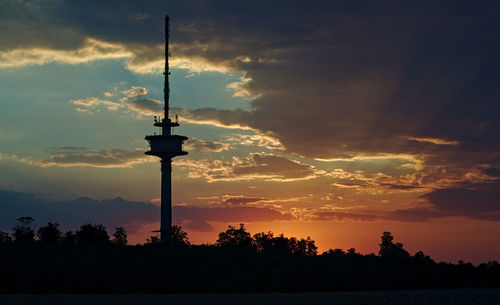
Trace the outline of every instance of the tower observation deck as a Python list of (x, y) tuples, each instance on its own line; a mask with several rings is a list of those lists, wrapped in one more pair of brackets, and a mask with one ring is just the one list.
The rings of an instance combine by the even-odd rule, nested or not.
[(169, 81), (169, 74), (170, 76), (168, 56), (169, 58), (169, 16), (165, 16), (165, 69), (164, 74), (165, 78), (164, 89), (164, 118), (155, 119), (154, 126), (161, 128), (161, 135), (148, 135), (144, 138), (149, 142), (149, 150), (144, 154), (156, 156), (161, 158), (161, 212), (160, 239), (163, 244), (170, 244), (172, 240), (171, 232), (172, 224), (171, 174), (172, 168), (172, 158), (176, 156), (186, 155), (188, 153), (182, 150), (183, 141), (189, 139), (185, 136), (175, 135), (172, 134), (172, 128), (179, 126), (177, 119), (173, 121), (169, 116), (169, 98), (170, 94)]

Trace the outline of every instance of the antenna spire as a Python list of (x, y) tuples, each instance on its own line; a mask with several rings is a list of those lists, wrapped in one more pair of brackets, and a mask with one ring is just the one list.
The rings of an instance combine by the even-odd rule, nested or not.
[(170, 93), (169, 82), (169, 73), (170, 75), (169, 66), (169, 60), (168, 62), (169, 54), (169, 15), (166, 15), (165, 18), (165, 69), (164, 73), (165, 77), (164, 86), (164, 111), (165, 119), (168, 120), (169, 118), (169, 97)]

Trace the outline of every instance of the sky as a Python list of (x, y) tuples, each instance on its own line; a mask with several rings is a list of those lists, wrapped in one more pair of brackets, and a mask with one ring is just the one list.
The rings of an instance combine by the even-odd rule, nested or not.
[(170, 14), (171, 113), (179, 115), (180, 125), (174, 133), (189, 137), (183, 148), (190, 154), (173, 159), (173, 218), (188, 232), (191, 243), (213, 243), (227, 226), (245, 223), (250, 233), (267, 232), (314, 239), (322, 252), (332, 248), (355, 248), (362, 253), (377, 253), (380, 235), (387, 230), (412, 254), (420, 250), (439, 261), (480, 263), (500, 258), (500, 78), (499, 3), (495, 1), (417, 1), (147, 1), (2, 0), (0, 8), (0, 230), (9, 230), (19, 216), (34, 216), (39, 226), (49, 221), (58, 221), (64, 230), (73, 230), (87, 222), (105, 224), (110, 232), (117, 226), (126, 227), (131, 243), (142, 243), (159, 225), (160, 169), (157, 158), (143, 155), (148, 146), (144, 136), (158, 131), (153, 125), (153, 116), (163, 113), (164, 15)]

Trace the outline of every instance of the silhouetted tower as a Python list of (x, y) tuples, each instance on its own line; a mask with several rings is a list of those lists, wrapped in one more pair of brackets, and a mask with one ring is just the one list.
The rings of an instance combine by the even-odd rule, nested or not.
[(172, 213), (171, 184), (172, 157), (188, 154), (182, 148), (183, 141), (188, 137), (172, 134), (172, 128), (179, 126), (177, 118), (173, 121), (169, 118), (169, 97), (170, 93), (169, 82), (169, 75), (170, 75), (168, 58), (169, 56), (169, 16), (165, 16), (165, 69), (164, 73), (165, 77), (164, 90), (164, 118), (155, 119), (154, 126), (161, 127), (161, 135), (149, 135), (144, 138), (149, 142), (150, 150), (144, 154), (156, 156), (161, 158), (161, 214), (160, 239), (162, 243), (171, 244)]

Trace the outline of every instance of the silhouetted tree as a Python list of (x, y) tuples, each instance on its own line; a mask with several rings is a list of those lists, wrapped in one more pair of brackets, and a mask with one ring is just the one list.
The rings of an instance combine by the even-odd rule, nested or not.
[[(364, 255), (351, 248), (346, 252), (341, 249), (328, 250), (320, 257), (313, 256), (317, 251), (312, 239), (298, 239), (294, 237), (274, 236), (272, 232), (254, 234), (252, 247), (248, 247), (249, 234), (241, 224), (239, 228), (229, 226), (227, 231), (221, 233), (218, 242), (221, 247), (207, 245), (173, 248), (160, 246), (149, 246), (106, 247), (110, 243), (105, 228), (101, 225), (86, 224), (80, 228), (76, 236), (71, 230), (60, 237), (60, 242), (72, 244), (77, 237), (79, 243), (95, 244), (90, 248), (61, 246), (52, 243), (41, 246), (31, 246), (18, 242), (7, 245), (13, 235), (0, 231), (0, 294), (9, 293), (171, 293), (227, 292), (310, 291), (353, 290), (500, 288), (500, 263), (493, 261), (476, 266), (462, 261), (457, 264), (435, 262), (421, 251), (403, 259), (395, 253), (406, 253), (389, 232), (384, 233), (381, 245), (381, 257), (373, 254)], [(173, 237), (188, 244), (187, 235), (180, 226), (172, 226)], [(43, 237), (45, 232), (58, 227), (55, 222), (39, 229), (40, 241), (55, 239)], [(33, 228), (33, 220), (25, 219), (17, 225), (23, 228)], [(124, 228), (117, 228), (118, 234), (113, 234), (113, 242), (123, 238)], [(175, 280), (168, 285), (164, 285), (166, 273), (170, 277), (175, 274)], [(154, 235), (153, 241), (159, 240)]]
[(278, 236), (273, 238), (273, 246), (272, 250), (279, 253), (286, 254), (291, 254), (292, 250), (290, 246), (291, 243), (289, 239), (282, 234)]
[(357, 253), (355, 248), (351, 248), (346, 251), (346, 255), (351, 256), (362, 255), (359, 253)]
[(299, 240), (293, 238), (295, 241), (295, 248), (293, 252), (294, 254), (301, 255), (306, 255), (307, 253), (307, 241), (304, 239), (303, 238)]
[(309, 255), (317, 255), (317, 248), (314, 241), (309, 237), (307, 239), (303, 239), (298, 240), (294, 237), (288, 238), (282, 234), (274, 238), (273, 232), (263, 233), (258, 233), (253, 236), (253, 243), (257, 251), (264, 253), (270, 253), (270, 252), (286, 254)]
[(59, 229), (59, 224), (56, 222), (48, 222), (47, 225), (40, 227), (37, 233), (38, 238), (40, 242), (45, 243), (55, 243), (59, 242), (62, 234), (60, 230)]
[(272, 251), (273, 249), (274, 240), (273, 233), (269, 231), (268, 233), (263, 233), (265, 232), (255, 234), (253, 237), (253, 243), (255, 247), (258, 252), (266, 253)]
[(236, 228), (232, 226), (228, 226), (228, 229), (224, 232), (219, 233), (218, 238), (216, 245), (220, 247), (232, 247), (236, 246), (241, 247), (248, 247), (252, 246), (252, 239), (250, 233), (247, 232), (244, 226), (244, 224), (240, 224), (240, 228)]
[(110, 238), (105, 228), (102, 224), (96, 225), (89, 224), (81, 225), (80, 229), (76, 233), (76, 238), (77, 244), (107, 244), (110, 242)]
[(308, 236), (307, 239), (301, 239), (301, 241), (304, 241), (306, 249), (305, 254), (309, 256), (316, 256), (317, 254), (318, 247), (315, 245), (315, 241), (313, 240)]
[(35, 232), (35, 226), (34, 219), (31, 217), (21, 217), (17, 219), (17, 223), (16, 224), (13, 228), (14, 233), (13, 234), (15, 242), (34, 242)]
[(71, 230), (66, 232), (61, 236), (60, 240), (62, 243), (70, 245), (74, 245), (76, 242), (76, 234), (72, 231)]
[(317, 247), (315, 244), (314, 240), (313, 240), (309, 237), (306, 239), (301, 238), (303, 239), (298, 240), (294, 237), (292, 237), (288, 239), (288, 252), (292, 254), (301, 255), (307, 255), (312, 256), (317, 255)]
[(190, 244), (187, 234), (182, 228), (181, 225), (177, 224), (178, 225), (173, 225), (171, 230), (172, 236), (172, 245), (177, 246), (189, 246)]
[(339, 248), (335, 248), (337, 249), (330, 249), (327, 251), (322, 253), (322, 255), (329, 256), (342, 256), (346, 255), (346, 252)]
[(10, 234), (6, 232), (0, 231), (0, 245), (3, 245), (12, 243), (12, 238)]
[(382, 236), (381, 237), (381, 242), (379, 245), (380, 249), (379, 250), (379, 256), (384, 257), (393, 257), (395, 256), (406, 257), (410, 256), (408, 252), (407, 251), (403, 249), (403, 244), (399, 243), (393, 243), (394, 237), (393, 237), (391, 232), (384, 232)]
[(151, 244), (155, 244), (160, 242), (160, 240), (159, 236), (155, 235), (151, 235), (150, 238), (146, 239), (146, 243)]
[(414, 258), (415, 259), (418, 261), (435, 262), (429, 257), (431, 256), (426, 255), (421, 251), (419, 251), (415, 253)]
[(128, 242), (127, 237), (127, 233), (123, 227), (116, 227), (115, 229), (115, 233), (113, 234), (113, 238), (112, 242), (116, 245), (123, 246), (127, 245)]

